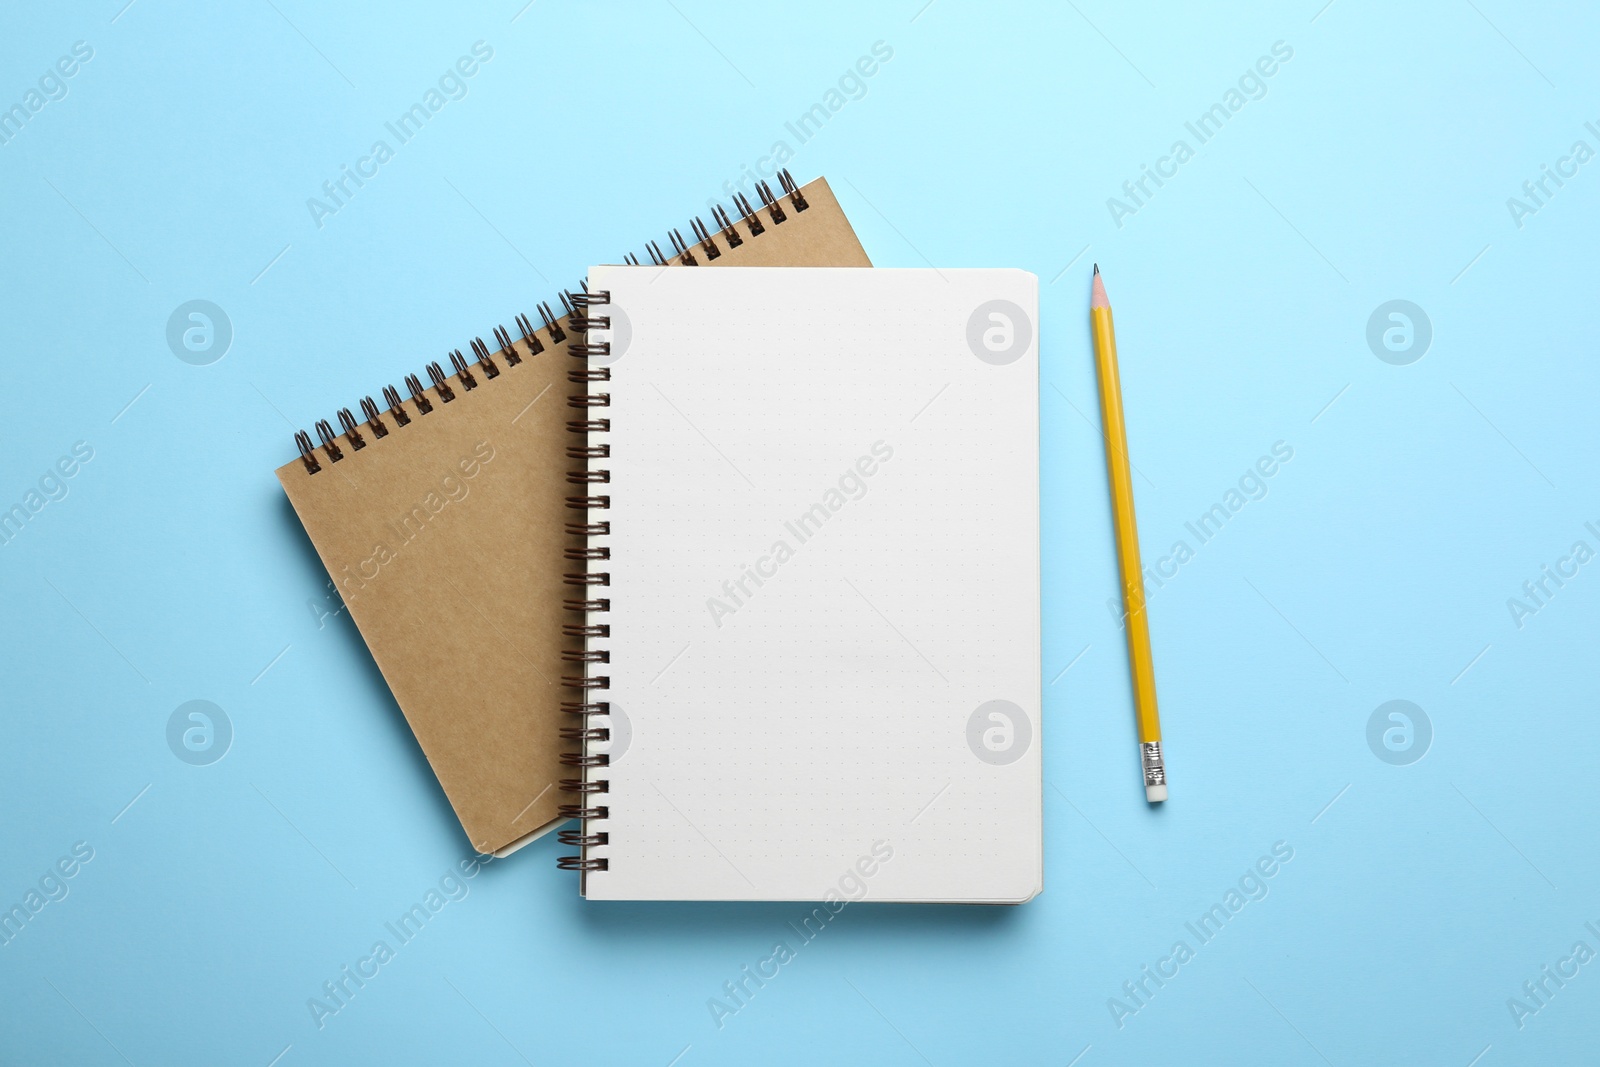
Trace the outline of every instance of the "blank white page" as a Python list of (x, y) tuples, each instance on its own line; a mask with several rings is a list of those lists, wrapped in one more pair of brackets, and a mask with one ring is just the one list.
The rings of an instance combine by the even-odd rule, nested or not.
[(610, 740), (589, 745), (614, 759), (585, 773), (609, 791), (587, 798), (610, 812), (586, 827), (608, 839), (585, 854), (607, 865), (584, 876), (587, 898), (1025, 902), (1042, 888), (1036, 276), (1017, 270), (730, 268), (714, 271), (598, 266), (589, 273), (590, 291), (609, 291), (609, 329), (591, 331), (590, 341), (611, 343), (610, 382), (591, 384), (611, 402), (589, 414), (609, 419), (609, 457), (589, 464), (609, 471), (610, 510), (589, 513), (610, 523), (610, 558), (587, 566), (609, 574), (609, 611), (588, 618), (611, 629), (589, 647), (610, 652), (588, 672), (611, 680), (591, 698), (610, 701)]

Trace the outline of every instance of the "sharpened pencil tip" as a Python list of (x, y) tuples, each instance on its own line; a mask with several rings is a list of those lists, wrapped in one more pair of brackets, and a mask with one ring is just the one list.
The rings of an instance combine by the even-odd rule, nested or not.
[(1109, 302), (1101, 276), (1097, 269), (1093, 276), (1092, 285), (1091, 308), (1109, 308)]
[(1100, 273), (1098, 268), (1098, 264), (1096, 262), (1093, 266), (1093, 274), (1097, 275)]

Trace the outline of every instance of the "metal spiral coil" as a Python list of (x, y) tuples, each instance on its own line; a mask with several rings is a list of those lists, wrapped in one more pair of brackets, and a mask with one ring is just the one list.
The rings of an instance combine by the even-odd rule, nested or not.
[(367, 396), (362, 399), (361, 404), (363, 413), (367, 418), (368, 424), (373, 431), (376, 438), (380, 439), (388, 435), (388, 428), (382, 421), (379, 410), (371, 397)]
[[(561, 806), (561, 814), (581, 821), (580, 829), (561, 831), (560, 842), (581, 849), (578, 855), (559, 857), (559, 868), (583, 872), (608, 870), (609, 859), (589, 855), (589, 850), (609, 843), (609, 833), (590, 824), (605, 819), (610, 809), (587, 802), (587, 798), (608, 793), (609, 780), (591, 773), (609, 766), (610, 756), (589, 751), (589, 743), (609, 739), (609, 727), (587, 725), (589, 715), (610, 715), (610, 702), (595, 698), (610, 687), (609, 676), (591, 673), (591, 666), (610, 663), (610, 651), (594, 644), (610, 635), (610, 626), (592, 617), (610, 610), (608, 599), (564, 600), (564, 609), (580, 618), (563, 626), (563, 635), (583, 641), (580, 647), (562, 650), (562, 662), (576, 665), (583, 673), (563, 676), (560, 683), (580, 699), (562, 702), (563, 712), (578, 716), (581, 725), (564, 728), (561, 735), (577, 749), (560, 754), (561, 765), (583, 771), (583, 777), (560, 780), (560, 788), (584, 802)], [(568, 372), (568, 380), (581, 387), (611, 379), (610, 368), (588, 365), (587, 359), (610, 355), (610, 341), (590, 341), (590, 331), (610, 329), (610, 315), (595, 311), (610, 304), (608, 291), (572, 293), (568, 323), (574, 334), (567, 353), (581, 363)], [(566, 482), (573, 486), (605, 485), (611, 481), (611, 472), (590, 462), (610, 458), (610, 444), (589, 439), (591, 433), (609, 433), (612, 424), (606, 419), (569, 420), (567, 428), (578, 440), (567, 448), (567, 457), (581, 463), (566, 472)], [(564, 559), (580, 563), (609, 561), (611, 548), (592, 539), (610, 534), (610, 523), (590, 521), (590, 512), (610, 509), (609, 495), (567, 496), (566, 508), (585, 512), (585, 522), (567, 523), (567, 534), (585, 539), (582, 545), (564, 549)], [(563, 574), (564, 585), (584, 589), (610, 585), (610, 571), (585, 569)], [(568, 395), (567, 407), (586, 410), (611, 406), (609, 393), (584, 391)], [(677, 254), (693, 258), (676, 230), (670, 235)], [(659, 263), (665, 260), (652, 242), (650, 255)]]
[[(564, 312), (559, 316), (548, 301), (534, 305), (542, 325), (536, 327), (526, 313), (514, 316), (526, 356), (505, 326), (497, 325), (492, 330), (498, 348), (493, 352), (480, 337), (469, 342), (474, 359), (468, 360), (458, 348), (447, 354), (463, 394), (544, 352), (548, 343), (568, 343), (569, 331), (581, 338), (591, 329), (610, 329), (610, 317), (589, 314), (589, 308), (607, 304), (606, 294), (589, 294), (582, 282), (578, 291), (568, 290), (556, 294)], [(659, 266), (710, 263), (791, 217), (782, 202), (786, 199), (795, 214), (810, 207), (790, 172), (781, 169), (776, 176), (782, 191), (776, 195), (766, 180), (756, 182), (754, 189), (761, 206), (755, 208), (744, 193), (733, 193), (732, 201), (747, 234), (742, 234), (734, 218), (720, 204), (711, 207), (713, 226), (696, 217), (689, 221), (694, 241), (686, 240), (679, 229), (669, 230), (670, 255), (654, 240), (645, 245), (650, 261)], [(295, 444), (308, 475), (320, 474), (326, 463), (334, 463), (387, 437), (393, 430), (410, 426), (415, 420), (399, 390), (390, 384), (383, 387), (384, 409), (367, 396), (359, 404), (365, 422), (358, 421), (347, 407), (336, 412), (343, 434), (335, 434), (327, 419), (313, 423), (320, 445), (304, 430), (295, 431)], [(454, 402), (458, 394), (438, 361), (424, 367), (432, 387), (425, 387), (417, 373), (403, 378), (415, 416), (429, 415), (439, 404)], [(609, 367), (586, 367), (569, 371), (568, 380), (577, 383), (610, 380)], [(568, 345), (569, 354), (585, 359), (609, 353), (609, 349), (577, 340)], [(568, 422), (572, 433), (603, 433), (609, 430), (608, 419)], [(608, 395), (568, 397), (569, 407), (608, 406)], [(569, 447), (568, 458), (604, 458), (608, 451), (577, 455)], [(628, 252), (625, 262), (639, 266), (638, 257)]]
[(366, 447), (364, 439), (358, 430), (356, 421), (348, 408), (341, 408), (337, 414), (346, 437), (350, 444), (353, 451)]

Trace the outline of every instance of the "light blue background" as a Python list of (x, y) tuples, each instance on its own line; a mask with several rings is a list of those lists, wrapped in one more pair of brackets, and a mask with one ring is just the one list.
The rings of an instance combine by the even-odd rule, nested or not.
[[(1201, 5), (861, 3), (411, 4), (354, 12), (293, 0), (112, 0), (2, 16), (0, 105), (10, 106), (79, 39), (95, 56), (0, 152), (4, 381), (0, 506), (15, 504), (79, 440), (95, 455), (0, 553), (4, 768), (0, 784), (0, 906), (10, 908), (79, 840), (95, 855), (0, 953), (0, 1061), (11, 1063), (753, 1063), (1579, 1063), (1595, 1059), (1600, 962), (1588, 964), (1519, 1030), (1506, 1003), (1600, 924), (1593, 779), (1600, 564), (1590, 563), (1518, 629), (1506, 602), (1597, 524), (1595, 294), (1600, 162), (1588, 164), (1518, 229), (1505, 202), (1600, 120), (1594, 15), (1579, 5), (1351, 0)], [(299, 429), (458, 346), (697, 213), (783, 139), (797, 178), (827, 175), (877, 265), (1023, 266), (1042, 281), (1046, 892), (1021, 909), (851, 907), (719, 1030), (706, 1005), (804, 914), (799, 906), (586, 906), (548, 839), (484, 871), (320, 1030), (306, 1005), (467, 853), (460, 831), (351, 623), (331, 611), (324, 575), (272, 476)], [(1278, 440), (1295, 455), (1150, 601), (1174, 799), (1153, 811), (1140, 798), (1124, 649), (1107, 602), (1117, 587), (1085, 310), (1091, 261), (1103, 267), (1116, 309), (1145, 558), (1153, 563)], [(321, 230), (305, 205), (480, 38), (494, 59)], [(166, 719), (191, 698), (224, 707), (236, 736), (220, 763), (190, 767), (167, 749)], [(195, 297), (223, 306), (235, 333), (225, 359), (192, 367), (167, 349), (168, 314)], [(1368, 749), (1367, 718), (1391, 698), (1415, 701), (1435, 731), (1425, 759), (1394, 767)], [(1391, 298), (1422, 306), (1435, 334), (1421, 361), (1395, 367), (1367, 348), (1367, 318)], [(1280, 840), (1294, 858), (1204, 947), (1185, 930)], [(1294, 55), (1204, 147), (1184, 130), (1279, 40)], [(894, 56), (804, 145), (785, 129), (881, 39)], [(1199, 154), (1118, 229), (1105, 202), (1181, 137)], [(1182, 938), (1197, 954), (1119, 1029), (1106, 1002)]]

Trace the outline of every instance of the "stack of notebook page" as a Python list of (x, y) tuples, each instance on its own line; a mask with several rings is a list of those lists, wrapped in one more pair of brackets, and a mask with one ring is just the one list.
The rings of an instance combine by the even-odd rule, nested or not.
[(475, 847), (505, 853), (561, 823), (583, 894), (592, 899), (857, 899), (1017, 904), (1042, 887), (1038, 559), (1037, 288), (1033, 275), (1007, 270), (814, 269), (871, 266), (824, 180), (798, 187), (784, 173), (781, 197), (760, 186), (759, 208), (742, 199), (667, 257), (652, 245), (653, 266), (593, 267), (585, 286), (508, 331), (418, 378), (339, 416), (342, 435), (324, 421), (278, 475)]

